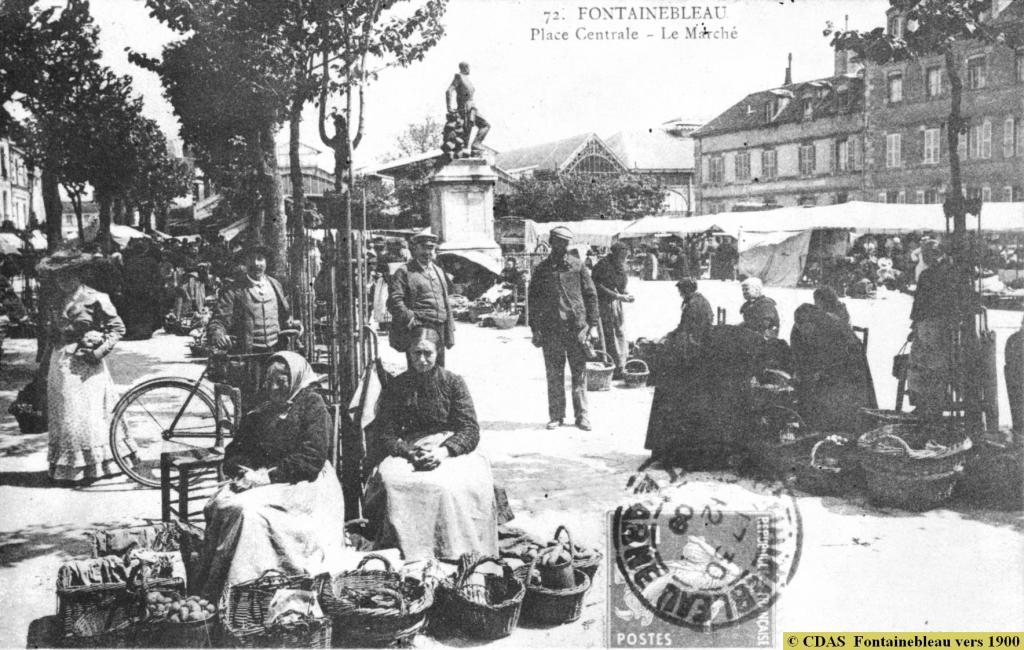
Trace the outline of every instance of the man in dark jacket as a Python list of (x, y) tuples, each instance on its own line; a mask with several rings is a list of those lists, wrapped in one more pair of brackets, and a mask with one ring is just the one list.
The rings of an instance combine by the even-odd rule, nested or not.
[(392, 320), (389, 337), (389, 344), (398, 351), (405, 352), (410, 342), (410, 333), (417, 327), (426, 327), (437, 332), (441, 341), (437, 351), (437, 365), (444, 368), (445, 350), (454, 346), (454, 320), (449, 299), (448, 280), (443, 270), (434, 263), (438, 240), (436, 235), (421, 233), (413, 237), (413, 259), (395, 271), (391, 280), (387, 304)]
[(598, 313), (597, 293), (589, 272), (580, 260), (566, 254), (573, 235), (568, 228), (560, 226), (551, 230), (549, 238), (552, 253), (535, 268), (529, 288), (530, 323), (534, 346), (542, 348), (545, 361), (549, 412), (548, 429), (555, 429), (563, 423), (565, 415), (564, 367), (568, 360), (572, 384), (572, 398), (576, 427), (586, 431), (592, 430), (587, 411), (585, 375), (586, 363), (586, 342), (597, 335)]
[(624, 316), (622, 302), (634, 302), (634, 297), (626, 292), (628, 278), (626, 269), (627, 247), (618, 241), (612, 244), (609, 254), (596, 263), (592, 276), (598, 295), (600, 317), (603, 333), (605, 348), (615, 366), (614, 380), (621, 378), (628, 351), (624, 328)]

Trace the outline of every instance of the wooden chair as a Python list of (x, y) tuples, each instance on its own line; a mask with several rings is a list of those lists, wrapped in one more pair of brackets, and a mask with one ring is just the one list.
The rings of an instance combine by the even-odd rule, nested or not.
[(209, 450), (197, 449), (183, 452), (165, 453), (161, 455), (161, 517), (163, 521), (181, 521), (200, 526), (204, 526), (202, 506), (215, 492), (224, 478), (222, 466), (223, 460), (224, 438), (236, 434), (240, 420), (241, 391), (237, 388), (223, 383), (214, 383), (215, 420), (215, 447)]

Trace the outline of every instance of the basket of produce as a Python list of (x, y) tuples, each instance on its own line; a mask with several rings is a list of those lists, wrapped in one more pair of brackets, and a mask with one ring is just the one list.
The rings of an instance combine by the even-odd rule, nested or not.
[[(433, 589), (424, 577), (418, 578), (403, 575), (393, 570), (387, 559), (379, 555), (369, 554), (361, 560), (355, 570), (345, 572), (325, 583), (320, 591), (320, 600), (325, 612), (332, 620), (337, 642), (345, 645), (359, 647), (384, 646), (411, 641), (425, 624), (427, 611), (433, 603)], [(372, 561), (383, 563), (384, 569), (363, 568)]]
[(495, 328), (500, 329), (511, 329), (518, 323), (520, 316), (518, 312), (493, 312), (488, 318), (492, 321)]
[(634, 388), (646, 386), (648, 378), (650, 374), (649, 368), (646, 362), (640, 359), (630, 359), (624, 364), (623, 371), (623, 377), (626, 387)]
[[(468, 635), (479, 639), (496, 639), (508, 636), (517, 625), (526, 591), (523, 576), (516, 574), (507, 562), (496, 558), (465, 555), (460, 561), (460, 566), (454, 577), (439, 586), (437, 592), (437, 611), (442, 612), (447, 622), (455, 625)], [(488, 565), (497, 570), (497, 574), (483, 570)]]
[(216, 605), (196, 595), (186, 597), (181, 592), (161, 589), (148, 591), (145, 598), (147, 618), (145, 622), (146, 632), (150, 645), (157, 647), (177, 647), (200, 648), (213, 647), (217, 620)]
[(883, 426), (863, 434), (858, 441), (860, 462), (865, 472), (867, 487), (872, 501), (880, 505), (894, 506), (912, 510), (925, 510), (933, 508), (948, 500), (961, 474), (971, 446), (970, 437), (953, 444), (941, 444), (930, 439), (922, 445), (912, 446), (905, 438), (920, 439), (922, 431), (920, 426), (892, 424)]
[(331, 647), (332, 624), (330, 618), (323, 616), (318, 607), (298, 616), (292, 616), (282, 622), (272, 621), (271, 608), (277, 593), (300, 591), (310, 593), (315, 604), (316, 594), (322, 592), (322, 583), (330, 578), (325, 574), (314, 578), (307, 575), (288, 575), (276, 570), (268, 570), (259, 578), (230, 587), (225, 601), (221, 602), (221, 622), (226, 644), (235, 647), (268, 647), (327, 648)]
[(597, 360), (586, 361), (586, 387), (588, 391), (605, 391), (610, 390), (611, 386), (612, 377), (615, 367), (609, 355), (603, 351), (596, 351)]
[(543, 625), (560, 625), (577, 620), (582, 612), (584, 598), (592, 583), (591, 579), (584, 571), (577, 569), (574, 572), (574, 585), (565, 588), (553, 589), (545, 587), (534, 578), (527, 585), (522, 611), (524, 620)]
[(70, 644), (118, 647), (133, 643), (138, 629), (137, 623), (145, 617), (144, 589), (161, 588), (184, 591), (184, 580), (170, 576), (170, 564), (153, 567), (138, 565), (131, 567), (119, 557), (109, 556), (65, 563), (59, 568), (56, 584), (58, 611), (62, 632)]

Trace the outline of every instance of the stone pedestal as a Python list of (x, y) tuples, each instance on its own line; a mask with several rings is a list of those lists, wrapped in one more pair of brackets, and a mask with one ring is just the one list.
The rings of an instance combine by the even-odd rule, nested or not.
[(494, 189), (497, 177), (487, 160), (483, 158), (465, 158), (454, 160), (436, 172), (430, 182), (431, 231), (441, 239), (441, 251), (455, 253), (461, 250), (476, 250), (493, 256), (500, 261), (501, 253), (494, 236), (494, 219), (493, 215)]

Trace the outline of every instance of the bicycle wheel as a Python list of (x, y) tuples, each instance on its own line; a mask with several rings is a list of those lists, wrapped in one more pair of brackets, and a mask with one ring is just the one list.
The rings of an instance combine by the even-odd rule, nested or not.
[(196, 388), (195, 381), (183, 378), (170, 377), (151, 380), (130, 389), (116, 404), (110, 427), (110, 445), (115, 461), (129, 478), (149, 487), (160, 487), (160, 455), (165, 452), (179, 453), (194, 449), (209, 449), (214, 446), (216, 421), (214, 399), (204, 387)]

